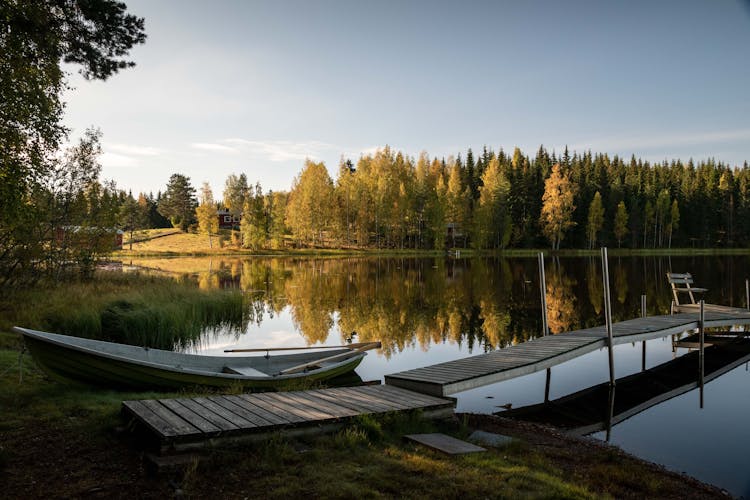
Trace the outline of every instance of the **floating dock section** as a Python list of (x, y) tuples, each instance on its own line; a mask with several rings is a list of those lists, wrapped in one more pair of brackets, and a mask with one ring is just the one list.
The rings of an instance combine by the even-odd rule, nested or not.
[[(421, 393), (440, 397), (537, 372), (607, 346), (607, 334), (605, 325), (587, 329), (542, 337), (506, 348), (457, 360), (405, 371), (385, 376), (385, 383), (389, 386), (396, 386)], [(612, 324), (614, 345), (660, 338), (698, 328), (699, 324), (698, 313), (680, 314), (639, 318)], [(705, 327), (722, 327), (750, 324), (750, 310), (723, 308), (710, 311), (705, 314)]]

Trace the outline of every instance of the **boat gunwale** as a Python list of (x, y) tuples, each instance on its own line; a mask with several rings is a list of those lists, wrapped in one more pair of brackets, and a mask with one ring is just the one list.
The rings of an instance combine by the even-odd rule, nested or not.
[[(41, 331), (15, 326), (11, 329), (20, 334), (45, 343), (99, 357), (165, 371), (220, 378), (241, 381), (254, 381), (287, 380), (312, 376), (321, 373), (327, 372), (350, 363), (356, 360), (361, 361), (367, 353), (360, 352), (339, 362), (316, 369), (289, 374), (269, 374), (265, 376), (254, 376), (228, 373), (212, 370), (199, 370), (194, 368), (173, 366), (169, 364), (131, 358), (113, 353), (100, 351), (87, 347), (70, 343), (47, 336), (50, 335), (57, 335), (74, 339), (82, 339), (91, 342), (136, 348), (182, 356), (189, 358), (195, 356), (211, 359), (244, 360), (258, 358), (263, 356), (209, 356), (195, 355), (153, 348), (148, 348), (99, 340)], [(346, 352), (346, 348), (342, 348), (342, 354)]]

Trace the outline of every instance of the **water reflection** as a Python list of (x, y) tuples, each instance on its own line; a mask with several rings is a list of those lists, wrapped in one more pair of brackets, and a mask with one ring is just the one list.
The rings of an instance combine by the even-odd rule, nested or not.
[[(260, 325), (265, 319), (288, 313), (296, 330), (308, 344), (343, 341), (355, 332), (360, 341), (381, 340), (386, 358), (407, 348), (429, 349), (431, 345), (449, 343), (469, 352), (482, 352), (525, 341), (542, 333), (537, 260), (532, 258), (474, 258), (470, 259), (420, 258), (207, 258), (135, 259), (129, 263), (163, 270), (178, 275), (192, 274), (202, 288), (239, 288), (247, 293), (246, 313), (251, 324)], [(741, 306), (746, 272), (747, 257), (699, 257), (610, 258), (614, 322), (640, 316), (640, 294), (647, 294), (649, 315), (669, 313), (671, 296), (664, 276), (668, 270), (692, 272), (699, 284), (709, 288), (706, 301)], [(600, 259), (586, 258), (555, 258), (546, 260), (546, 296), (550, 332), (557, 333), (604, 324)]]
[(693, 351), (650, 369), (618, 379), (615, 387), (611, 387), (608, 383), (598, 384), (554, 400), (504, 411), (501, 416), (548, 424), (575, 435), (584, 435), (604, 430), (608, 441), (613, 426), (655, 405), (697, 388), (700, 392), (700, 407), (702, 407), (704, 385), (731, 370), (750, 361), (750, 340), (728, 336), (709, 336), (707, 340), (710, 346), (705, 351), (705, 369), (701, 373), (698, 350)]

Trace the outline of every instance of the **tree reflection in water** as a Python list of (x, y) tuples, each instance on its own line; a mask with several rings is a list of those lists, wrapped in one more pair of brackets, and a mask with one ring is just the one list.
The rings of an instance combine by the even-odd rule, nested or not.
[[(368, 257), (328, 258), (258, 258), (209, 257), (205, 258), (143, 260), (134, 264), (194, 277), (202, 288), (239, 288), (246, 292), (246, 313), (248, 323), (257, 325), (282, 313), (290, 315), (295, 327), (310, 345), (325, 341), (333, 334), (342, 344), (356, 331), (356, 341), (380, 340), (383, 344), (383, 354), (388, 357), (407, 348), (418, 347), (424, 350), (441, 343), (457, 344), (473, 352), (482, 352), (525, 341), (541, 334), (541, 322), (537, 258), (386, 258)], [(655, 257), (610, 259), (614, 322), (640, 316), (640, 294), (647, 293), (650, 314), (668, 314), (671, 296), (663, 273), (670, 269), (693, 272), (710, 291), (705, 299), (710, 302), (714, 292), (721, 303), (742, 302), (745, 290), (726, 290), (729, 279), (722, 270), (731, 269), (736, 273), (746, 272), (747, 263), (740, 257), (731, 265), (716, 262), (730, 257), (681, 258)], [(594, 257), (547, 259), (546, 292), (550, 332), (556, 333), (603, 324), (601, 262)]]

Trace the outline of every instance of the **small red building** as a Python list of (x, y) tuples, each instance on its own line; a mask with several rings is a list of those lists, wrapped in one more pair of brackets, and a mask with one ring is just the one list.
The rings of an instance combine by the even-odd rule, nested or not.
[(219, 209), (217, 213), (219, 224), (219, 229), (239, 229), (241, 221), (241, 215), (235, 215), (231, 213), (228, 209), (224, 208), (225, 209)]

